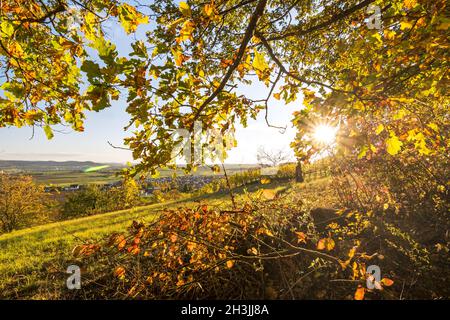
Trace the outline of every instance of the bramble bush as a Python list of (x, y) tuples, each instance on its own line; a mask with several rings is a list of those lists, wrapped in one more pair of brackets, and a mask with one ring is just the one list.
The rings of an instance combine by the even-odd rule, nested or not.
[[(214, 299), (263, 298), (317, 298), (323, 296), (344, 298), (352, 295), (358, 284), (366, 283), (365, 260), (377, 256), (366, 254), (363, 244), (353, 239), (347, 239), (350, 244), (334, 240), (332, 232), (324, 232), (317, 229), (310, 215), (303, 211), (303, 204), (294, 191), (281, 196), (269, 197), (263, 193), (258, 193), (252, 197), (237, 210), (225, 211), (202, 205), (197, 208), (181, 208), (162, 211), (158, 218), (149, 224), (134, 222), (126, 234), (113, 234), (102, 242), (79, 245), (73, 249), (74, 259), (86, 266), (96, 267), (85, 275), (87, 283), (74, 297), (80, 294), (86, 297), (169, 299), (207, 298)], [(345, 282), (330, 282), (332, 278), (353, 277), (351, 287)], [(384, 279), (380, 286), (392, 285), (392, 280)]]

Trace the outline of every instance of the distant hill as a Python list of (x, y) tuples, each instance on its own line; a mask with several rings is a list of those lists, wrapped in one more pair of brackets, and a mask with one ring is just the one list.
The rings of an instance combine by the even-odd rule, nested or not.
[(85, 169), (89, 167), (93, 167), (97, 166), (108, 165), (114, 169), (124, 167), (124, 165), (115, 163), (100, 163), (89, 161), (79, 162), (81, 161), (65, 161), (61, 162), (57, 161), (36, 161), (14, 160), (0, 160), (0, 171), (4, 171), (25, 172), (36, 172), (59, 171), (76, 171)]
[[(106, 165), (110, 166), (106, 170), (101, 171), (116, 171), (117, 169), (124, 168), (125, 164), (115, 163), (101, 163), (90, 161), (37, 161), (15, 160), (0, 160), (0, 171), (3, 171), (11, 173), (17, 173), (21, 172), (30, 173), (59, 172), (73, 172), (82, 171), (90, 167), (96, 167)], [(231, 173), (258, 167), (256, 164), (226, 164), (225, 167)], [(200, 175), (207, 174), (211, 174), (211, 169), (207, 166), (200, 166), (194, 174)], [(165, 174), (171, 174), (171, 170), (161, 170)], [(179, 174), (185, 174), (181, 171), (184, 166), (180, 164), (179, 168), (180, 170)]]

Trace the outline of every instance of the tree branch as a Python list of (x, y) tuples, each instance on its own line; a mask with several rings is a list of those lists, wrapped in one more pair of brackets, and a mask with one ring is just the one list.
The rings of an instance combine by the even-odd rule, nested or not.
[(287, 70), (283, 63), (278, 59), (268, 41), (259, 31), (255, 31), (255, 35), (260, 39), (263, 46), (267, 49), (268, 53), (271, 58), (277, 65), (283, 73), (284, 73), (290, 77), (300, 82), (304, 83), (308, 85), (318, 85), (329, 89), (335, 91), (347, 93), (351, 93), (349, 92), (333, 88), (332, 86), (313, 80), (309, 80), (299, 76)]
[(220, 84), (214, 91), (201, 105), (198, 109), (194, 116), (193, 122), (191, 126), (191, 131), (195, 121), (200, 115), (203, 110), (209, 103), (213, 101), (216, 97), (223, 89), (232, 75), (235, 70), (238, 66), (244, 54), (248, 44), (252, 37), (258, 21), (262, 15), (266, 6), (267, 0), (259, 0), (259, 1), (250, 19), (250, 21), (245, 32), (244, 37), (239, 48), (237, 55), (232, 65), (230, 66)]
[(364, 1), (352, 7), (337, 14), (333, 16), (328, 20), (311, 27), (304, 30), (299, 30), (291, 31), (281, 35), (272, 37), (267, 39), (267, 41), (271, 41), (280, 40), (292, 36), (302, 36), (321, 29), (325, 28), (334, 23), (346, 17), (363, 8), (376, 0), (364, 0)]

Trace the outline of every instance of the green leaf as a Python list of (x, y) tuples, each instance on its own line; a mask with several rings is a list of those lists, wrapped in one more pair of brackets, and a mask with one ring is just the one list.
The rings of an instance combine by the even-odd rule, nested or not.
[(82, 71), (86, 72), (88, 79), (91, 80), (96, 77), (100, 77), (99, 76), (101, 72), (100, 68), (98, 64), (94, 62), (89, 60), (85, 60), (82, 65), (81, 68)]
[(115, 59), (117, 56), (116, 46), (109, 41), (108, 41), (103, 38), (97, 38), (91, 45), (92, 47), (98, 51), (99, 56), (106, 64), (111, 65), (114, 63)]
[(48, 140), (49, 138), (49, 140), (53, 138), (54, 136), (53, 132), (50, 126), (49, 125), (45, 125), (47, 126), (44, 126), (44, 131), (47, 137)]

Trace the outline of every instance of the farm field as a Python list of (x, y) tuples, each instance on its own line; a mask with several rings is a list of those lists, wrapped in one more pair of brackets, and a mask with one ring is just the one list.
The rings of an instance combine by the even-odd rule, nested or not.
[[(103, 169), (91, 172), (84, 172), (85, 169), (102, 165), (96, 163), (68, 162), (70, 164), (54, 162), (29, 162), (21, 161), (15, 168), (16, 162), (0, 161), (0, 168), (8, 172), (19, 174), (19, 173), (31, 175), (37, 184), (58, 186), (62, 187), (74, 184), (82, 185), (91, 184), (103, 184), (116, 182), (121, 180), (119, 165), (115, 164), (110, 168)], [(231, 174), (257, 167), (257, 165), (251, 164), (227, 164), (225, 167), (228, 173)], [(221, 167), (219, 173), (214, 173), (208, 166), (201, 166), (191, 175), (204, 176), (223, 174)], [(171, 177), (175, 172), (177, 176), (183, 176), (187, 174), (181, 169), (176, 170), (160, 169), (157, 177)]]

